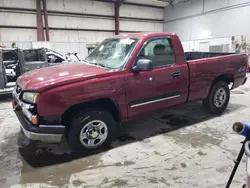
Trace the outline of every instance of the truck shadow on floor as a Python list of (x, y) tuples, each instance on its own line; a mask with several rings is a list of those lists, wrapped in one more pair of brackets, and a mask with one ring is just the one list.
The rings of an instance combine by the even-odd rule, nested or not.
[[(196, 103), (171, 109), (167, 111), (153, 114), (151, 117), (145, 118), (140, 119), (125, 123), (121, 128), (120, 133), (116, 140), (109, 146), (98, 151), (85, 153), (75, 152), (71, 152), (65, 141), (59, 145), (48, 145), (40, 143), (30, 142), (26, 144), (22, 135), (19, 140), (20, 147), (19, 148), (19, 152), (25, 161), (33, 168), (42, 167), (69, 162), (73, 160), (81, 158), (99, 153), (104, 152), (110, 149), (122, 146), (129, 143), (138, 142), (156, 135), (163, 134), (185, 127), (189, 126), (206, 121), (212, 118), (216, 118), (216, 116), (208, 113), (203, 109), (201, 103)], [(245, 107), (242, 105), (234, 104), (230, 104), (224, 114), (231, 113), (239, 109)]]

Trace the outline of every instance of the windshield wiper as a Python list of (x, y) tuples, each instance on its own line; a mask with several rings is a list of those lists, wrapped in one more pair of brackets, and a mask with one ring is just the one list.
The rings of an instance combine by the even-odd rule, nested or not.
[(90, 62), (85, 59), (83, 59), (84, 62), (88, 64), (90, 64)]
[(108, 69), (113, 69), (110, 67), (106, 66), (103, 64), (97, 62), (93, 63), (94, 62), (89, 62), (88, 60), (84, 59), (83, 61), (88, 64), (91, 65), (96, 65), (103, 68)]
[(91, 63), (93, 64), (106, 69), (110, 69), (111, 68), (104, 65), (105, 64), (97, 63)]
[(104, 66), (98, 63), (92, 63), (91, 61), (91, 63), (85, 59), (83, 61), (88, 64), (93, 65), (95, 65), (103, 67)]
[(102, 67), (108, 69), (110, 68), (108, 67), (103, 64), (96, 62), (95, 63), (91, 62), (91, 63), (86, 60), (84, 60), (87, 64), (98, 65), (96, 66)]

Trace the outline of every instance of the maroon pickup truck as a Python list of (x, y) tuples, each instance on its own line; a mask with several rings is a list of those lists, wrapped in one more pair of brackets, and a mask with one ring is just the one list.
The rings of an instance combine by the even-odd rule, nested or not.
[[(160, 33), (141, 33), (121, 35), (106, 39), (85, 59), (86, 63), (78, 64), (68, 64), (39, 69), (26, 73), (18, 78), (16, 88), (13, 93), (13, 108), (21, 124), (21, 130), (29, 139), (50, 143), (60, 142), (64, 135), (70, 147), (74, 150), (90, 150), (98, 148), (110, 142), (116, 137), (117, 129), (121, 123), (137, 117), (163, 109), (189, 102), (203, 101), (203, 105), (210, 113), (221, 114), (229, 104), (230, 90), (242, 85), (247, 81), (246, 76), (248, 59), (246, 54), (191, 52), (184, 53), (181, 42), (176, 34), (164, 32)], [(228, 84), (233, 84), (230, 89)]]

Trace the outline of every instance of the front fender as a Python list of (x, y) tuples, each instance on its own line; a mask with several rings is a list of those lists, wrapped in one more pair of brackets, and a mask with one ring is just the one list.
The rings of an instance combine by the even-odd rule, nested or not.
[(37, 106), (38, 114), (41, 116), (47, 116), (62, 115), (66, 110), (72, 106), (85, 102), (91, 101), (104, 98), (108, 98), (114, 101), (116, 101), (120, 108), (122, 118), (127, 118), (127, 106), (126, 99), (125, 84), (124, 77), (120, 77), (115, 78), (111, 79), (104, 79), (100, 82), (96, 82), (96, 80), (89, 80), (84, 82), (80, 82), (54, 88), (44, 92), (40, 94), (39, 100)]

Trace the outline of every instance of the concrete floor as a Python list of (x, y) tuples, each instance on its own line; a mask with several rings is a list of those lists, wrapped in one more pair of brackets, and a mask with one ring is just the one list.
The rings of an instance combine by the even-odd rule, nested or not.
[[(250, 122), (249, 114), (250, 108), (250, 81), (244, 86), (231, 92), (231, 97), (230, 104), (226, 112), (221, 117), (215, 117), (208, 114), (204, 111), (200, 103), (190, 105), (169, 110), (165, 112), (156, 114), (150, 117), (131, 122), (124, 125), (124, 134), (116, 139), (109, 148), (96, 154), (91, 154), (87, 156), (71, 153), (66, 144), (56, 145), (47, 145), (30, 142), (19, 133), (19, 122), (12, 111), (10, 99), (2, 99), (0, 103), (0, 187), (3, 188), (11, 187), (15, 188), (28, 187), (37, 187), (41, 188), (54, 187), (99, 187), (103, 188), (124, 187), (158, 187), (185, 188), (189, 187), (206, 188), (211, 188), (224, 187), (227, 181), (233, 166), (233, 161), (236, 157), (241, 145), (242, 137), (233, 133), (232, 128), (232, 124), (236, 121), (246, 121)], [(245, 167), (245, 156), (242, 164), (240, 165), (234, 180), (232, 187), (240, 188), (244, 181)]]

